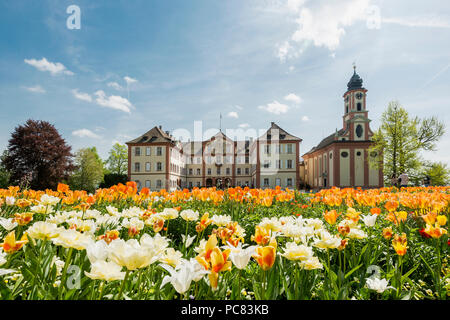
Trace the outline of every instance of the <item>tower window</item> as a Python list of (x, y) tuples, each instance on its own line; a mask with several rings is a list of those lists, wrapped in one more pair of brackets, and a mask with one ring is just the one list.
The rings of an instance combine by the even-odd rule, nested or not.
[(358, 138), (361, 138), (363, 133), (363, 129), (361, 125), (359, 123), (356, 128), (356, 134)]
[(341, 153), (341, 157), (345, 158), (348, 157), (348, 152), (345, 152), (345, 151)]
[(357, 104), (357, 111), (361, 111), (362, 109), (362, 105), (359, 101)]
[(359, 150), (357, 153), (357, 156), (361, 156), (361, 152)]

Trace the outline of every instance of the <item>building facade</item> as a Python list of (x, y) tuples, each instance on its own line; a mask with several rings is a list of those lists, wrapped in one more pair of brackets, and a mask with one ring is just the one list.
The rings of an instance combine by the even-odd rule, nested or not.
[(136, 182), (139, 188), (147, 187), (152, 190), (201, 187), (221, 187), (246, 186), (258, 188), (274, 188), (278, 186), (285, 188), (297, 188), (300, 181), (299, 161), (301, 139), (290, 134), (272, 122), (270, 128), (262, 135), (256, 139), (236, 140), (230, 139), (221, 131), (206, 141), (197, 141), (181, 142), (172, 137), (168, 131), (163, 131), (161, 126), (155, 127), (139, 137), (126, 143), (128, 147), (128, 180)]
[(347, 85), (347, 91), (343, 94), (344, 104), (343, 127), (325, 138), (315, 147), (303, 155), (304, 179), (306, 184), (313, 188), (325, 188), (333, 186), (342, 187), (383, 187), (383, 177), (382, 168), (376, 169), (369, 165), (370, 157), (377, 158), (377, 153), (368, 151), (372, 144), (371, 140), (373, 133), (370, 128), (370, 121), (366, 104), (367, 90), (362, 85), (363, 81), (357, 73), (355, 67), (353, 75)]

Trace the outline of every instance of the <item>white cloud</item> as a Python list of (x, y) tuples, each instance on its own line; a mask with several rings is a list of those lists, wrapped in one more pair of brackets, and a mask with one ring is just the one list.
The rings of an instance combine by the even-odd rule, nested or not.
[(244, 108), (238, 105), (234, 106), (239, 110), (242, 110)]
[(310, 118), (309, 117), (305, 115), (306, 116), (302, 116), (301, 120), (304, 122), (306, 122), (310, 121)]
[(247, 128), (251, 126), (247, 123), (242, 123), (244, 124), (240, 124), (239, 127), (240, 128)]
[(296, 20), (298, 28), (292, 36), (292, 40), (300, 43), (307, 42), (311, 42), (318, 47), (325, 47), (332, 51), (336, 50), (340, 43), (341, 38), (345, 35), (345, 28), (354, 24), (355, 22), (367, 19), (367, 10), (370, 4), (370, 0), (342, 0), (311, 8), (304, 8), (299, 9), (299, 16)]
[(114, 89), (119, 91), (123, 90), (123, 87), (119, 84), (116, 82), (110, 82), (106, 85), (113, 88), (114, 88)]
[(287, 3), (287, 5), (288, 9), (294, 12), (298, 12), (303, 5), (306, 1), (307, 0), (288, 0)]
[(127, 99), (120, 96), (106, 96), (105, 92), (101, 90), (98, 91), (94, 93), (97, 97), (96, 100), (97, 104), (101, 106), (110, 108), (123, 111), (129, 113), (130, 113), (130, 109), (133, 107), (132, 105)]
[(101, 136), (98, 135), (91, 131), (87, 129), (82, 129), (78, 130), (74, 131), (73, 130), (72, 135), (82, 138), (86, 138), (84, 137), (96, 139), (101, 139)]
[(48, 71), (53, 75), (59, 74), (62, 73), (68, 75), (73, 75), (74, 73), (68, 70), (67, 69), (63, 64), (59, 63), (60, 62), (55, 63), (49, 62), (45, 57), (40, 60), (32, 59), (24, 59), (24, 62), (28, 64), (37, 68), (38, 70), (43, 71)]
[(230, 111), (227, 115), (228, 117), (237, 118), (235, 119), (239, 118), (238, 113), (233, 111), (231, 113)]
[(25, 87), (25, 89), (31, 92), (36, 93), (46, 93), (46, 90), (39, 85), (37, 85), (33, 87)]
[(282, 104), (277, 101), (272, 102), (264, 106), (259, 106), (258, 108), (277, 115), (284, 113), (285, 113), (289, 110), (289, 106)]
[(278, 52), (277, 57), (281, 60), (279, 61), (284, 62), (285, 61), (287, 57), (289, 52), (292, 48), (288, 41), (285, 41), (283, 44), (278, 47)]
[(89, 102), (92, 102), (92, 97), (87, 93), (79, 92), (78, 89), (73, 89), (72, 92), (75, 98), (77, 98), (77, 99)]
[(302, 99), (300, 97), (293, 93), (291, 93), (286, 96), (283, 98), (287, 101), (290, 101), (296, 103), (296, 104), (300, 104), (302, 101)]
[(124, 79), (127, 83), (127, 84), (131, 84), (139, 81), (137, 80), (127, 76), (125, 76)]
[(409, 27), (420, 27), (443, 28), (450, 28), (450, 23), (448, 20), (438, 16), (419, 17), (405, 17), (383, 18), (381, 19), (381, 23), (396, 24)]

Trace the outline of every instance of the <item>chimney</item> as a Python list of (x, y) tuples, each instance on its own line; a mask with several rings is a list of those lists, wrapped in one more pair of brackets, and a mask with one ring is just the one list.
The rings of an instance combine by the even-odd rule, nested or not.
[(274, 126), (275, 123), (273, 122), (271, 122), (271, 126)]
[(159, 125), (159, 129), (162, 129), (162, 125)]

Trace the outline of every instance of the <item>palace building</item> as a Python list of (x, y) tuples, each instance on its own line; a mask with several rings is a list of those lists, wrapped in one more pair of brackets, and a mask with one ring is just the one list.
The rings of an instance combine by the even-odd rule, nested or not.
[(128, 147), (128, 180), (136, 182), (139, 188), (147, 187), (152, 190), (201, 187), (219, 187), (246, 186), (258, 188), (274, 188), (278, 185), (282, 188), (297, 188), (300, 181), (300, 147), (301, 139), (290, 134), (272, 122), (270, 127), (264, 134), (257, 138), (238, 141), (230, 139), (221, 130), (209, 139), (205, 141), (194, 141), (184, 142), (178, 141), (167, 131), (163, 131), (161, 126), (156, 126), (141, 136), (126, 143)]
[(373, 133), (370, 128), (370, 121), (366, 105), (367, 91), (362, 85), (363, 81), (360, 76), (356, 73), (356, 67), (354, 67), (354, 73), (347, 85), (347, 90), (343, 95), (344, 103), (343, 127), (326, 137), (315, 147), (303, 155), (304, 177), (304, 182), (313, 188), (327, 188), (332, 186), (343, 187), (383, 187), (383, 172), (382, 168), (377, 169), (373, 168), (369, 165), (369, 159), (378, 155), (374, 152), (370, 153), (369, 149), (372, 143), (371, 140)]
[(376, 169), (369, 165), (370, 157), (376, 158), (377, 154), (369, 151), (373, 134), (370, 128), (370, 121), (366, 104), (367, 90), (362, 85), (363, 81), (354, 68), (354, 73), (347, 85), (347, 90), (344, 94), (344, 112), (342, 129), (336, 131), (325, 138), (315, 147), (305, 154), (300, 162), (300, 144), (303, 140), (290, 134), (273, 122), (268, 130), (257, 138), (231, 139), (224, 134), (222, 130), (207, 140), (182, 142), (174, 138), (169, 131), (163, 131), (161, 126), (156, 126), (139, 137), (126, 143), (128, 147), (128, 180), (136, 182), (140, 189), (146, 187), (152, 190), (203, 187), (222, 187), (247, 186), (257, 188), (295, 188), (302, 189), (306, 186), (316, 189), (332, 187), (359, 187), (370, 188), (383, 186), (383, 177), (382, 168)]

